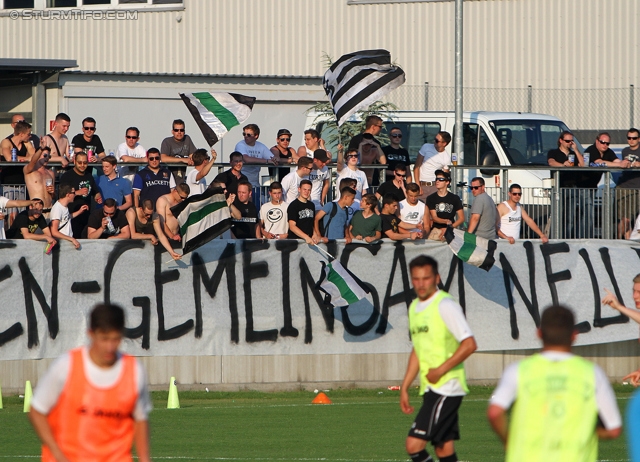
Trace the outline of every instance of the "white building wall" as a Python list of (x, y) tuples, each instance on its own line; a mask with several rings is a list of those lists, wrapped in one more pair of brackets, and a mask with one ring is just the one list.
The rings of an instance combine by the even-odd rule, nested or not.
[[(137, 20), (13, 20), (7, 16), (0, 17), (0, 35), (5, 57), (77, 59), (81, 71), (197, 74), (286, 75), (318, 76), (324, 73), (323, 52), (335, 58), (346, 52), (369, 48), (386, 48), (407, 73), (407, 85), (417, 85), (427, 81), (432, 85), (453, 86), (454, 65), (454, 1), (348, 5), (345, 0), (184, 0), (184, 10), (140, 12)], [(529, 84), (537, 88), (615, 88), (637, 83), (640, 67), (636, 54), (640, 36), (638, 2), (634, 0), (482, 0), (465, 2), (465, 85), (472, 87), (524, 87)]]

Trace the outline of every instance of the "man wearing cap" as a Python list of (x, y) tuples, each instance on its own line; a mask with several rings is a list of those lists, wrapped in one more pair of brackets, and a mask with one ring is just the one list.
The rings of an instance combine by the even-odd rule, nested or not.
[[(296, 163), (297, 157), (296, 151), (290, 147), (290, 143), (292, 134), (288, 129), (281, 129), (277, 131), (276, 145), (269, 149), (277, 159), (279, 164), (292, 164)], [(269, 170), (271, 177), (275, 177), (276, 181), (281, 181), (288, 172), (289, 169), (270, 167)]]
[(316, 212), (319, 211), (326, 202), (326, 197), (329, 189), (331, 173), (330, 172), (326, 165), (332, 160), (325, 149), (315, 149), (313, 156), (313, 160), (312, 169), (308, 176), (308, 177), (312, 184), (311, 199), (315, 206)]

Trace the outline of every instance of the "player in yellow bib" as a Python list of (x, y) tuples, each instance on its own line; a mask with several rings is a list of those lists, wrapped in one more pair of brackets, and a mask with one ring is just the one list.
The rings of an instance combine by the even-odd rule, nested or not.
[[(543, 351), (511, 365), (506, 369), (491, 399), (487, 414), (492, 427), (506, 446), (506, 462), (548, 462), (552, 461), (575, 462), (596, 462), (598, 449), (598, 438), (605, 439), (617, 438), (621, 432), (621, 418), (614, 393), (604, 372), (596, 365), (571, 353), (571, 346), (577, 334), (574, 329), (575, 321), (573, 313), (566, 307), (556, 305), (548, 308), (543, 312), (538, 333), (543, 343)], [(506, 411), (512, 407), (510, 423)]]
[(406, 449), (413, 462), (433, 462), (432, 458), (426, 450), (426, 443), (431, 441), (440, 462), (454, 462), (458, 461), (453, 441), (459, 439), (458, 410), (464, 396), (468, 391), (462, 362), (478, 348), (461, 306), (447, 293), (437, 288), (440, 283), (437, 262), (429, 256), (419, 256), (409, 263), (412, 281), (417, 297), (409, 307), (409, 325), (413, 347), (400, 392), (400, 406), (403, 413), (410, 414), (415, 409), (410, 405), (408, 391), (414, 379), (420, 373), (420, 393), (423, 397), (423, 404), (409, 432), (406, 442)]

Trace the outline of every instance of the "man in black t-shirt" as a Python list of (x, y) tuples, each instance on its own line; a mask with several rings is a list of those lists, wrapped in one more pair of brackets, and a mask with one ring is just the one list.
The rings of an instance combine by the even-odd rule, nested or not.
[[(402, 138), (402, 130), (398, 127), (393, 127), (390, 131), (390, 145), (382, 148), (383, 152), (385, 155), (388, 166), (388, 168), (386, 172), (387, 180), (394, 180), (394, 170), (397, 164), (401, 163), (408, 167), (410, 166), (411, 160), (408, 151), (400, 145)], [(405, 179), (408, 183), (412, 183), (412, 176), (409, 168), (408, 175)]]
[[(578, 200), (580, 212), (580, 218), (578, 223), (577, 238), (594, 238), (594, 207), (593, 200), (599, 182), (603, 175), (603, 171), (593, 172), (584, 171), (577, 181), (577, 187), (581, 188), (579, 192), (580, 196)], [(597, 136), (594, 144), (585, 149), (584, 157), (588, 152), (589, 156), (589, 163), (584, 162), (585, 170), (595, 164), (601, 167), (605, 167), (622, 166), (622, 162), (609, 147), (611, 139), (610, 135), (606, 132), (601, 132)]]
[[(102, 198), (95, 181), (92, 175), (88, 169), (88, 159), (86, 153), (81, 152), (76, 154), (74, 162), (74, 168), (64, 173), (60, 179), (60, 184), (69, 184), (75, 191), (75, 199), (69, 206), (69, 212), (72, 214), (77, 211), (84, 205), (91, 207), (91, 198), (93, 197), (98, 204), (102, 204)], [(84, 229), (88, 222), (89, 214), (85, 213), (81, 213), (72, 219), (72, 230), (74, 236), (81, 236)]]
[(258, 238), (256, 226), (258, 222), (258, 212), (256, 207), (251, 199), (252, 187), (248, 181), (241, 181), (237, 187), (237, 195), (234, 201), (231, 205), (231, 212), (233, 224), (232, 232), (235, 239), (241, 239)]
[(87, 151), (88, 146), (91, 146), (95, 148), (92, 155), (91, 163), (99, 162), (99, 160), (105, 157), (104, 147), (99, 136), (95, 134), (96, 128), (96, 121), (91, 117), (87, 117), (82, 122), (82, 128), (83, 132), (73, 137), (72, 142), (74, 149), (74, 153), (76, 154), (80, 152)]
[[(609, 148), (611, 138), (607, 132), (601, 132), (598, 135), (594, 144), (585, 149), (585, 153), (589, 153), (590, 157), (589, 161), (590, 165), (584, 165), (589, 168), (592, 164), (597, 164), (602, 167), (619, 167), (626, 166), (626, 164), (623, 165), (621, 160), (617, 158), (615, 152)], [(604, 172), (600, 171), (598, 172), (588, 172), (582, 173), (582, 177), (577, 184), (579, 188), (597, 188), (599, 182)]]
[(289, 228), (288, 239), (303, 239), (307, 244), (312, 245), (317, 244), (321, 238), (316, 233), (314, 229), (315, 213), (315, 205), (310, 200), (312, 185), (311, 181), (305, 179), (301, 181), (298, 189), (300, 193), (295, 200), (291, 202), (287, 209), (287, 213), (289, 224)]
[(383, 204), (380, 216), (381, 221), (382, 235), (383, 238), (389, 238), (393, 240), (401, 240), (410, 238), (412, 240), (422, 238), (422, 231), (409, 231), (399, 227), (401, 220), (397, 215), (398, 201), (394, 198), (392, 194), (387, 194), (383, 199)]
[(397, 200), (399, 202), (406, 198), (406, 189), (407, 183), (405, 180), (407, 169), (404, 163), (397, 163), (394, 168), (393, 173), (394, 177), (391, 179), (381, 184), (375, 193), (376, 196), (379, 201), (388, 194), (392, 194)]
[(462, 202), (459, 196), (448, 191), (451, 179), (450, 173), (439, 169), (435, 171), (437, 191), (427, 197), (426, 202), (433, 224), (432, 230), (427, 239), (444, 241), (444, 233), (449, 225), (455, 228), (464, 223), (464, 215)]
[(364, 132), (353, 137), (350, 141), (348, 146), (347, 151), (354, 150), (358, 150), (361, 142), (363, 141), (365, 132), (373, 136), (373, 140), (381, 147), (380, 143), (375, 137), (380, 134), (384, 125), (382, 120), (379, 116), (375, 115), (369, 115), (365, 120), (365, 130)]
[(103, 208), (94, 210), (89, 217), (86, 236), (82, 236), (90, 239), (129, 239), (131, 235), (129, 225), (125, 213), (118, 209), (116, 201), (112, 198), (108, 198), (104, 202)]
[(214, 182), (225, 184), (229, 194), (237, 194), (237, 189), (239, 182), (248, 181), (248, 178), (242, 173), (243, 163), (243, 155), (239, 152), (235, 151), (230, 154), (230, 161), (231, 167), (230, 169), (219, 174), (214, 178)]
[(617, 184), (615, 193), (617, 206), (618, 234), (618, 239), (629, 239), (633, 227), (632, 223), (640, 210), (640, 170), (637, 169), (640, 167), (640, 131), (635, 128), (630, 128), (627, 133), (627, 141), (629, 146), (625, 147), (622, 151), (623, 166), (632, 170), (625, 170), (621, 175)]
[(12, 225), (7, 234), (8, 239), (27, 239), (45, 241), (52, 246), (57, 243), (56, 239), (52, 237), (46, 221), (42, 214), (44, 204), (41, 199), (36, 198), (31, 200), (33, 203), (28, 208), (17, 215)]

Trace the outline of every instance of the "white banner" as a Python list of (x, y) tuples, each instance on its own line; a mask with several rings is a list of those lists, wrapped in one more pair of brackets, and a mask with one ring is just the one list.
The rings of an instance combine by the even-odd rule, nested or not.
[(537, 348), (536, 327), (542, 309), (553, 302), (565, 303), (575, 311), (579, 330), (578, 344), (597, 344), (638, 338), (638, 326), (600, 302), (605, 287), (618, 294), (627, 306), (633, 306), (632, 279), (640, 270), (640, 248), (627, 241), (590, 241), (556, 242), (544, 245), (521, 240), (513, 245), (499, 242), (494, 266), (489, 273), (458, 261), (446, 245), (436, 242), (387, 242), (376, 246), (333, 243), (324, 248), (373, 290), (365, 299), (347, 308), (328, 308), (315, 285), (320, 278), (322, 254), (316, 249), (297, 241), (213, 241), (179, 262), (166, 263), (171, 258), (147, 241), (88, 241), (78, 251), (65, 241), (47, 256), (42, 243), (23, 241), (0, 241), (0, 358), (10, 360), (54, 357), (86, 341), (87, 315), (94, 304), (108, 301), (122, 305), (127, 313), (127, 338), (123, 349), (141, 356), (396, 353), (410, 351), (406, 312), (413, 295), (407, 265), (417, 254), (429, 254), (439, 262), (442, 284), (464, 308), (481, 351)]

